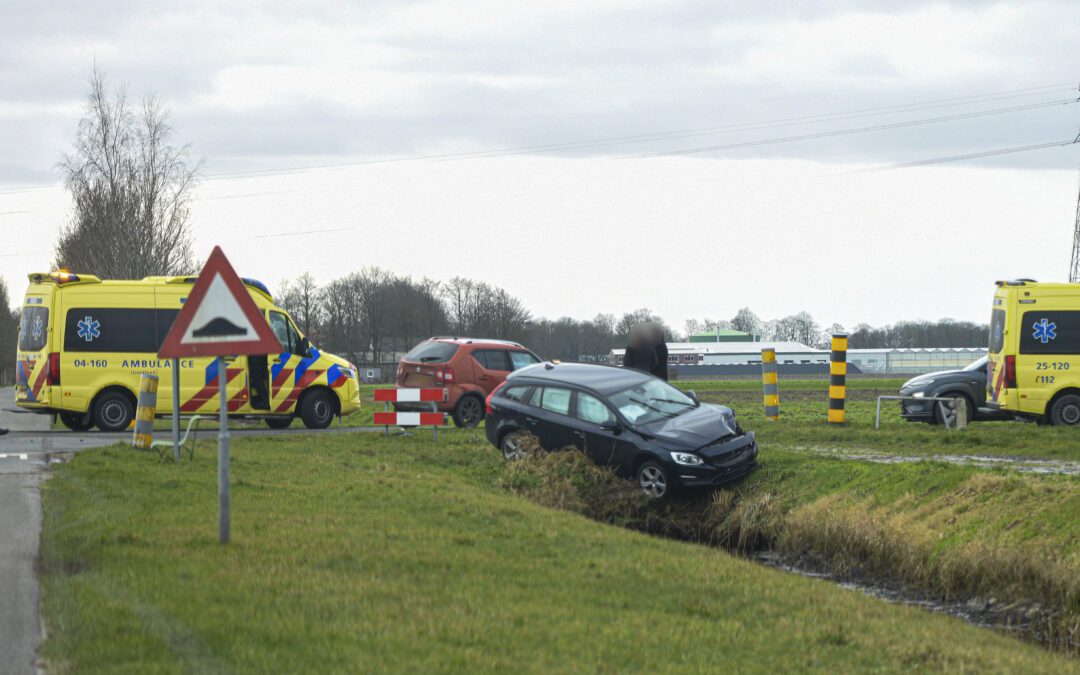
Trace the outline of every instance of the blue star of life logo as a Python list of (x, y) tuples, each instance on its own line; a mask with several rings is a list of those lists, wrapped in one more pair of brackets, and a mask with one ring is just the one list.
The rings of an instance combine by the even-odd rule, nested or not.
[(78, 322), (78, 336), (87, 342), (91, 342), (94, 338), (98, 338), (101, 334), (100, 329), (100, 322), (94, 319), (90, 316), (87, 316)]
[(44, 328), (43, 321), (40, 314), (33, 319), (31, 330), (31, 336), (37, 342), (42, 336)]
[(1033, 326), (1033, 337), (1038, 340), (1045, 345), (1056, 338), (1056, 323), (1050, 322), (1044, 317), (1041, 321), (1037, 322)]

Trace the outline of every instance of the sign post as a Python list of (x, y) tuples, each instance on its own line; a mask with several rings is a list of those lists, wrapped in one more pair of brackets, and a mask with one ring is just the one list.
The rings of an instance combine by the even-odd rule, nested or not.
[(243, 355), (265, 355), (281, 353), (282, 347), (246, 288), (219, 247), (215, 247), (202, 270), (160, 348), (159, 358), (173, 358), (174, 392), (174, 456), (178, 458), (179, 358), (200, 356), (217, 356), (218, 384), (220, 398), (218, 466), (219, 543), (228, 543), (230, 539), (231, 508), (230, 493), (230, 456), (228, 422), (228, 386), (229, 376), (226, 358)]

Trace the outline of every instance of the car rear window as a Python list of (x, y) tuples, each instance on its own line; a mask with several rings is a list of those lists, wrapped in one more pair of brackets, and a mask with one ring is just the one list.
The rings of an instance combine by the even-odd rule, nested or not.
[(425, 363), (444, 363), (450, 360), (455, 355), (459, 348), (459, 345), (453, 343), (430, 341), (425, 341), (418, 345), (405, 356), (403, 360), (412, 362)]
[(1004, 348), (1004, 335), (1006, 316), (1005, 310), (1001, 309), (993, 309), (990, 327), (989, 353), (994, 354), (998, 353)]
[(23, 351), (39, 351), (43, 349), (46, 343), (49, 315), (49, 309), (45, 307), (24, 307), (21, 314), (19, 340), (18, 348)]

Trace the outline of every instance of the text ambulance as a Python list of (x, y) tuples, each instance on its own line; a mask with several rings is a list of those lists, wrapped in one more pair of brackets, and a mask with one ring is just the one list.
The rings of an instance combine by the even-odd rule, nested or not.
[(1080, 284), (1040, 283), (1026, 280), (999, 281), (994, 296), (990, 330), (987, 396), (987, 406), (1031, 417), (1037, 417), (1056, 425), (1080, 425)]
[[(86, 430), (93, 426), (106, 431), (125, 430), (134, 417), (140, 374), (147, 373), (159, 376), (158, 415), (172, 413), (172, 360), (157, 358), (157, 352), (196, 280), (192, 277), (148, 277), (141, 280), (101, 280), (94, 276), (56, 272), (31, 274), (21, 313), (16, 369), (16, 405), (40, 413), (57, 413), (61, 421), (72, 430)], [(349, 415), (360, 408), (357, 368), (344, 359), (317, 350), (297, 329), (286, 312), (275, 305), (266, 287), (254, 280), (243, 280), (248, 291), (284, 348), (278, 355), (238, 357), (226, 366), (228, 413), (238, 417), (261, 417), (273, 428), (285, 428), (298, 415), (308, 428), (326, 428), (335, 416)], [(211, 358), (179, 359), (180, 414), (215, 414), (219, 411), (218, 360)]]

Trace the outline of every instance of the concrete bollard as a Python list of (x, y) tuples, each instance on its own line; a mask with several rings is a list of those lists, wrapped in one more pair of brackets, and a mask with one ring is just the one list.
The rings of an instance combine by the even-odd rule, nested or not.
[(763, 348), (761, 353), (763, 392), (765, 416), (774, 421), (779, 421), (779, 400), (777, 367), (775, 349), (769, 348)]
[(138, 449), (151, 449), (154, 418), (156, 409), (157, 393), (159, 379), (156, 375), (142, 374), (140, 380), (138, 399), (134, 428), (133, 446)]
[(954, 420), (956, 429), (961, 430), (967, 428), (971, 413), (968, 409), (967, 400), (961, 396), (953, 400)]
[(832, 424), (843, 424), (845, 420), (846, 378), (846, 355), (848, 343), (847, 335), (839, 334), (832, 336), (831, 344), (830, 365), (829, 403), (827, 421)]

